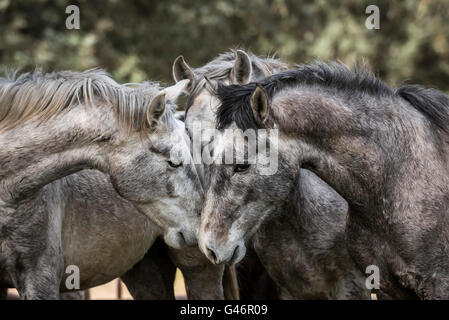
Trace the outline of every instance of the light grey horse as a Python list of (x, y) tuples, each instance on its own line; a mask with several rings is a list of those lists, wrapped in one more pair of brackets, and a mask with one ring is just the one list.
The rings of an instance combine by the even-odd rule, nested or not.
[[(355, 265), (347, 252), (344, 235), (346, 222), (347, 202), (322, 180), (308, 170), (301, 170), (300, 178), (290, 185), (289, 197), (268, 207), (273, 211), (269, 218), (255, 228), (249, 245), (255, 250), (262, 264), (281, 289), (280, 297), (302, 299), (369, 299), (369, 292), (364, 285), (365, 278)], [(191, 92), (186, 111), (185, 122), (192, 138), (195, 139), (194, 132), (201, 128), (201, 147), (214, 143), (214, 137), (205, 129), (212, 129), (216, 127), (215, 115), (220, 102), (214, 95), (210, 82), (219, 81), (226, 84), (242, 84), (258, 80), (286, 69), (286, 64), (276, 59), (263, 59), (239, 50), (224, 54), (201, 68), (191, 69), (181, 56), (174, 62), (173, 71), (175, 80), (189, 79)], [(242, 257), (243, 251), (240, 255), (224, 257), (213, 252), (214, 245), (213, 238), (209, 239), (209, 249), (202, 248), (207, 256), (216, 263), (224, 262), (231, 263)], [(258, 281), (247, 268), (254, 262), (243, 260), (237, 269), (242, 277), (251, 281)], [(254, 296), (263, 297), (271, 296), (271, 293), (254, 292), (242, 292), (242, 296)], [(254, 193), (252, 198), (244, 201), (259, 201), (264, 205), (264, 194)], [(208, 179), (211, 175), (206, 166), (204, 187), (211, 183)], [(205, 211), (209, 215), (207, 208), (214, 208), (219, 202), (208, 202)], [(248, 287), (260, 292), (253, 284), (242, 284), (243, 290)], [(241, 198), (238, 194), (232, 194), (236, 201)], [(242, 194), (246, 194), (246, 189), (242, 189)], [(221, 240), (214, 234), (217, 242)]]
[[(65, 260), (63, 242), (75, 263), (83, 264), (77, 257), (83, 250), (64, 236), (70, 237), (71, 231), (63, 232), (65, 210), (64, 206), (71, 202), (62, 200), (67, 193), (53, 191), (57, 184), (63, 185), (68, 180), (59, 180), (82, 169), (94, 168), (108, 175), (107, 183), (114, 187), (115, 192), (130, 202), (138, 212), (144, 213), (161, 230), (153, 236), (162, 234), (166, 243), (177, 248), (195, 244), (202, 197), (202, 189), (194, 166), (180, 162), (190, 154), (189, 144), (185, 137), (184, 130), (173, 117), (173, 107), (166, 108), (166, 95), (170, 97), (173, 90), (180, 91), (187, 83), (162, 90), (155, 84), (146, 84), (136, 88), (119, 85), (102, 71), (91, 70), (82, 73), (64, 72), (45, 74), (38, 72), (21, 75), (16, 79), (2, 79), (0, 85), (0, 265), (7, 284), (13, 284), (18, 290), (22, 299), (58, 298)], [(108, 277), (109, 269), (102, 270), (105, 275), (91, 275), (90, 284), (95, 283), (95, 277)], [(119, 261), (112, 267), (126, 271), (125, 263)], [(94, 238), (84, 244), (95, 247)], [(141, 223), (141, 227), (144, 232), (150, 223)], [(121, 240), (127, 239), (132, 232), (128, 230)], [(147, 244), (133, 243), (139, 249)], [(114, 220), (114, 210), (108, 212)], [(130, 259), (124, 252), (124, 260)]]
[[(108, 176), (96, 170), (84, 170), (49, 184), (43, 188), (43, 194), (52, 195), (51, 199), (57, 199), (61, 203), (49, 202), (45, 203), (46, 210), (53, 211), (57, 208), (62, 211), (62, 249), (64, 257), (65, 268), (69, 265), (76, 265), (80, 270), (80, 290), (103, 284), (120, 276), (135, 299), (174, 299), (173, 284), (176, 267), (182, 269), (189, 299), (223, 299), (222, 279), (223, 267), (212, 265), (197, 248), (171, 249), (160, 243), (153, 249), (153, 244), (157, 237), (163, 235), (162, 229), (143, 215), (128, 201), (116, 193)], [(71, 274), (66, 272), (63, 277), (62, 292), (70, 292), (64, 284), (65, 278)], [(4, 286), (13, 286), (9, 280)]]
[[(262, 174), (263, 161), (254, 164), (214, 165), (203, 211), (199, 239), (200, 247), (216, 261), (238, 261), (244, 255), (244, 242), (261, 222), (270, 218), (273, 206), (288, 201), (301, 173), (301, 166), (312, 170), (323, 179), (348, 201), (349, 207), (346, 234), (348, 251), (362, 272), (369, 267), (377, 278), (381, 291), (394, 298), (449, 299), (449, 186), (448, 147), (449, 97), (437, 90), (408, 85), (393, 89), (366, 70), (353, 71), (339, 63), (326, 64), (320, 61), (268, 77), (259, 82), (244, 85), (218, 86), (217, 95), (221, 103), (217, 113), (217, 127), (221, 132), (216, 138), (215, 156), (220, 157), (224, 148), (239, 148), (230, 139), (251, 128), (261, 137), (261, 128), (280, 135), (277, 143), (270, 134), (271, 147), (278, 147), (278, 171), (271, 176)], [(257, 155), (262, 161), (266, 154), (260, 151)], [(239, 128), (231, 132), (225, 128)]]
[[(159, 243), (155, 248), (151, 248), (156, 236), (163, 235), (161, 228), (142, 215), (129, 201), (118, 195), (111, 184), (109, 176), (96, 170), (84, 170), (51, 183), (43, 188), (52, 198), (60, 199), (61, 203), (46, 203), (47, 211), (63, 208), (62, 243), (65, 265), (77, 265), (82, 273), (80, 288), (85, 289), (105, 283), (120, 276), (135, 299), (174, 299), (173, 284), (176, 268), (182, 269), (188, 292), (188, 299), (223, 299), (222, 281), (222, 267), (213, 266), (198, 249), (192, 248), (176, 250)], [(175, 101), (183, 89), (174, 87), (170, 91), (170, 101)], [(64, 293), (61, 298), (73, 298), (78, 296), (71, 294)], [(67, 289), (63, 284), (61, 291), (67, 293)], [(4, 286), (12, 286), (9, 280)], [(179, 127), (183, 126), (183, 122), (177, 122)]]

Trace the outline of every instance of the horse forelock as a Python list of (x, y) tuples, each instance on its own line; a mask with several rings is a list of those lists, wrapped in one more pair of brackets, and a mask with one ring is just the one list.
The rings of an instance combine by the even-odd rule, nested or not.
[(10, 76), (0, 79), (0, 132), (4, 132), (28, 121), (34, 121), (42, 123), (57, 115), (83, 104), (94, 106), (98, 99), (112, 105), (118, 120), (129, 131), (146, 131), (146, 113), (151, 101), (160, 89), (158, 84), (147, 82), (135, 87), (128, 85), (121, 85), (116, 82), (104, 70), (93, 69), (82, 72), (65, 71), (50, 73), (44, 73), (39, 69), (33, 72), (24, 73), (20, 75)]
[(256, 87), (255, 82), (247, 85), (232, 85), (228, 86), (218, 83), (216, 90), (216, 94), (221, 102), (216, 114), (216, 127), (220, 130), (227, 128), (234, 122), (238, 128), (244, 131), (248, 129), (257, 129), (259, 126), (255, 119), (250, 103), (251, 95)]

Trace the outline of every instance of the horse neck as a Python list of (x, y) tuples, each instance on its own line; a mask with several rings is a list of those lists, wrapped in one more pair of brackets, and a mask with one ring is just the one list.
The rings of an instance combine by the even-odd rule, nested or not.
[(100, 143), (111, 137), (114, 125), (113, 116), (103, 108), (79, 106), (67, 112), (54, 117), (39, 125), (35, 123), (27, 123), (16, 127), (0, 135), (0, 180), (1, 184), (0, 197), (4, 200), (17, 200), (29, 195), (38, 190), (46, 184), (83, 169), (90, 168), (96, 168), (103, 171), (107, 171), (107, 161), (105, 156), (106, 146)]
[[(372, 210), (378, 210), (379, 206), (383, 206), (381, 197), (390, 197), (384, 193), (391, 189), (391, 185), (398, 182), (391, 179), (385, 179), (386, 170), (403, 170), (403, 160), (395, 158), (395, 154), (401, 155), (410, 154), (410, 139), (404, 133), (409, 129), (414, 128), (415, 124), (408, 120), (400, 107), (392, 108), (387, 100), (382, 101), (367, 97), (368, 112), (357, 106), (351, 106), (350, 102), (338, 97), (328, 96), (310, 89), (302, 91), (297, 89), (273, 98), (274, 117), (279, 124), (287, 152), (293, 152), (304, 168), (308, 169), (315, 173), (348, 201), (352, 209), (366, 212)], [(382, 113), (388, 114), (389, 120)]]

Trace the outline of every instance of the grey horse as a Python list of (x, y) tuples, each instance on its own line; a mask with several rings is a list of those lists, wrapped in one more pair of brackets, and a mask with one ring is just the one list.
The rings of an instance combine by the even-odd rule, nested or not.
[[(173, 284), (176, 267), (180, 268), (183, 273), (189, 299), (223, 299), (222, 279), (223, 267), (212, 265), (197, 248), (174, 249), (159, 243), (153, 248), (156, 238), (163, 235), (162, 229), (141, 213), (129, 202), (116, 192), (108, 176), (97, 170), (84, 170), (46, 185), (42, 192), (56, 200), (44, 203), (47, 211), (62, 210), (62, 248), (64, 259), (64, 270), (71, 265), (76, 265), (80, 271), (80, 290), (86, 289), (103, 284), (118, 277), (122, 279), (134, 299), (174, 299)], [(73, 292), (64, 285), (70, 273), (64, 273), (61, 289), (62, 293)], [(9, 287), (14, 286), (9, 279), (2, 286)], [(7, 274), (5, 269), (0, 279), (7, 279)], [(67, 298), (65, 293), (61, 298)], [(52, 211), (52, 215), (58, 214)]]
[(243, 130), (254, 129), (260, 136), (264, 129), (269, 131), (269, 146), (278, 148), (278, 171), (271, 176), (261, 174), (264, 153), (259, 152), (256, 164), (242, 163), (214, 166), (203, 210), (199, 239), (201, 249), (215, 260), (237, 262), (244, 255), (244, 241), (262, 221), (269, 219), (275, 211), (272, 207), (289, 199), (303, 167), (313, 171), (348, 201), (349, 209), (345, 235), (349, 253), (361, 271), (378, 269), (378, 288), (392, 298), (449, 299), (449, 184), (447, 147), (449, 115), (449, 97), (439, 91), (411, 85), (406, 85), (394, 90), (364, 69), (353, 71), (339, 63), (318, 62), (276, 74), (261, 81), (244, 85), (218, 86), (216, 92), (221, 104), (217, 113), (217, 127), (221, 132), (215, 142), (222, 147), (215, 149), (217, 158), (226, 146), (233, 148), (231, 137), (241, 135)]
[[(248, 292), (248, 287), (255, 291), (260, 291), (251, 282), (261, 281), (264, 286), (274, 289), (266, 278), (255, 278), (248, 266), (255, 264), (254, 259), (259, 259), (271, 277), (279, 285), (277, 298), (296, 299), (369, 299), (369, 291), (365, 287), (365, 277), (357, 268), (347, 252), (344, 234), (348, 207), (346, 201), (326, 183), (308, 170), (301, 170), (294, 184), (290, 184), (289, 197), (269, 207), (273, 210), (269, 218), (260, 221), (257, 230), (248, 237), (250, 250), (255, 250), (257, 256), (251, 255), (253, 261), (243, 260), (237, 267), (242, 289), (242, 295), (263, 298), (272, 297), (272, 292)], [(193, 69), (188, 66), (182, 57), (175, 61), (173, 71), (175, 80), (190, 79), (190, 97), (187, 105), (185, 119), (186, 127), (195, 141), (195, 133), (200, 128), (200, 140), (202, 149), (215, 141), (213, 135), (208, 130), (216, 127), (215, 114), (220, 103), (214, 95), (213, 81), (228, 84), (243, 84), (260, 79), (287, 69), (287, 65), (279, 60), (271, 58), (264, 59), (240, 50), (221, 55), (201, 68)], [(220, 260), (213, 250), (203, 250), (214, 263), (224, 262), (231, 263), (225, 259)], [(205, 189), (212, 182), (208, 180), (213, 174), (208, 171), (209, 167), (205, 165), (204, 180)], [(244, 201), (257, 201), (258, 197), (267, 197), (262, 194), (254, 194), (254, 199), (248, 199)], [(205, 204), (215, 207), (219, 202)], [(235, 201), (242, 198), (233, 194)], [(213, 215), (215, 211), (209, 212), (205, 210), (206, 214)], [(247, 189), (242, 189), (244, 195)], [(229, 213), (233, 211), (231, 205)]]
[[(161, 90), (157, 84), (147, 83), (135, 88), (118, 84), (101, 70), (90, 70), (80, 73), (66, 71), (44, 75), (40, 71), (0, 80), (0, 266), (6, 283), (15, 285), (22, 299), (58, 299), (65, 262), (63, 241), (73, 253), (74, 262), (81, 264), (75, 257), (81, 249), (63, 237), (71, 232), (62, 232), (64, 221), (63, 193), (54, 192), (52, 182), (63, 184), (62, 178), (84, 169), (94, 168), (106, 174), (116, 193), (130, 202), (134, 208), (145, 215), (160, 229), (166, 243), (176, 248), (195, 245), (203, 192), (194, 166), (181, 161), (190, 155), (189, 143), (182, 128), (173, 116), (175, 106), (170, 103), (166, 109), (166, 95), (170, 96), (172, 88)], [(174, 88), (181, 91), (187, 81)], [(114, 268), (121, 268), (118, 261)], [(109, 217), (115, 218), (112, 210)], [(149, 224), (142, 224), (143, 229)]]

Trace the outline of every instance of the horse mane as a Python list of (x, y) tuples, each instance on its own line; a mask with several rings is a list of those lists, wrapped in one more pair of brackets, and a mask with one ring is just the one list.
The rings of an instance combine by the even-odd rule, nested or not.
[(403, 85), (396, 90), (396, 94), (409, 102), (412, 106), (423, 114), (431, 123), (447, 133), (449, 133), (449, 97), (441, 91), (431, 88), (427, 88), (417, 85)]
[(250, 103), (251, 96), (257, 85), (263, 87), (270, 100), (279, 91), (285, 88), (301, 85), (319, 86), (335, 92), (350, 99), (357, 93), (370, 95), (378, 97), (380, 96), (399, 97), (406, 100), (412, 106), (422, 113), (432, 123), (446, 131), (449, 118), (449, 98), (443, 93), (434, 89), (425, 89), (419, 86), (411, 85), (403, 86), (395, 90), (378, 78), (363, 65), (352, 70), (341, 63), (335, 62), (326, 63), (318, 60), (311, 64), (305, 65), (300, 65), (295, 69), (284, 71), (266, 78), (259, 82), (255, 82), (244, 85), (234, 85), (226, 86), (219, 83), (216, 89), (216, 94), (221, 102), (217, 112), (217, 129), (227, 128), (233, 121), (242, 130), (259, 128), (259, 124), (255, 120)]
[[(208, 80), (223, 81), (227, 80), (229, 77), (232, 69), (237, 58), (237, 50), (230, 50), (229, 52), (221, 53), (218, 57), (201, 67), (193, 69), (196, 78), (194, 86), (192, 89), (187, 102), (186, 110), (187, 112), (196, 97), (206, 84)], [(277, 72), (288, 69), (288, 65), (279, 59), (275, 58), (274, 56), (260, 57), (255, 55), (250, 52), (246, 51), (251, 61), (256, 78), (263, 78), (271, 75)]]
[[(234, 63), (237, 58), (237, 50), (231, 50), (221, 54), (216, 58), (205, 65), (194, 69), (195, 74), (202, 76), (206, 75), (209, 79), (224, 80), (228, 78), (231, 70), (234, 66)], [(288, 69), (287, 64), (273, 56), (260, 57), (248, 51), (245, 51), (248, 55), (251, 61), (254, 70), (258, 70), (263, 73), (264, 76), (268, 76), (276, 72)]]
[(152, 99), (158, 93), (160, 89), (158, 84), (146, 82), (134, 88), (128, 85), (121, 85), (114, 81), (106, 71), (98, 69), (93, 69), (82, 72), (63, 71), (51, 73), (44, 73), (39, 69), (33, 72), (24, 73), (18, 76), (16, 74), (0, 79), (0, 134), (28, 121), (35, 121), (40, 124), (61, 113), (72, 109), (81, 104), (95, 105), (94, 101), (99, 99), (107, 103), (112, 104), (118, 120), (129, 131), (143, 132), (146, 128), (146, 112)]

